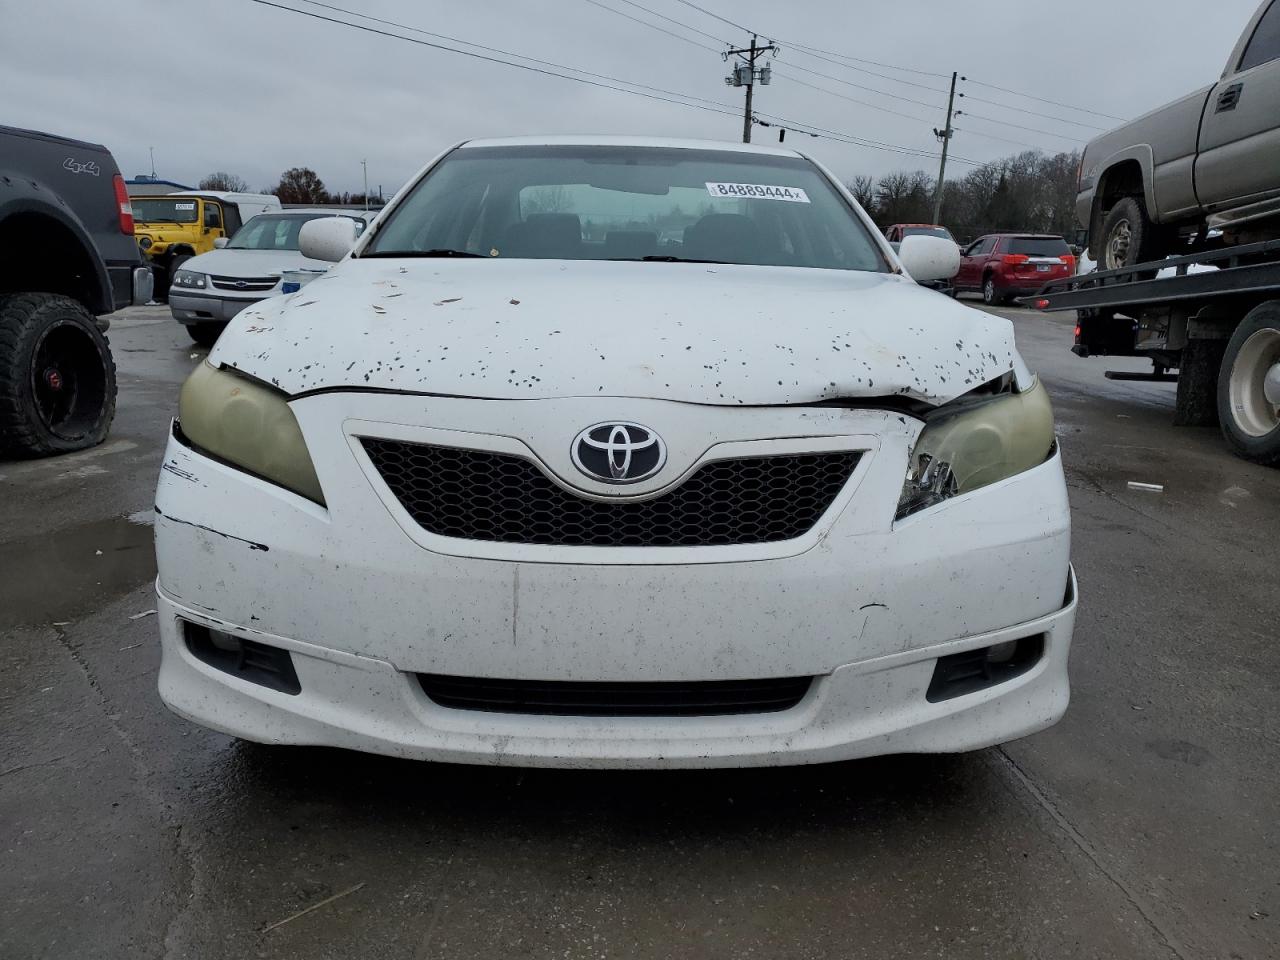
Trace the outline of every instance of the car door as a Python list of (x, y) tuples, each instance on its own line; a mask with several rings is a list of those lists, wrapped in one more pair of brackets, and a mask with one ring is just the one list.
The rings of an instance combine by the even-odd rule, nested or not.
[(1233, 50), (1233, 62), (1211, 93), (1202, 119), (1199, 152), (1195, 167), (1196, 192), (1201, 203), (1210, 210), (1280, 195), (1280, 0), (1272, 0), (1256, 20), (1242, 49)]
[(972, 243), (962, 251), (961, 267), (953, 282), (956, 287), (960, 287), (976, 289), (980, 287), (981, 279), (981, 268), (985, 260), (984, 250), (989, 251), (994, 244), (994, 238), (982, 237)]

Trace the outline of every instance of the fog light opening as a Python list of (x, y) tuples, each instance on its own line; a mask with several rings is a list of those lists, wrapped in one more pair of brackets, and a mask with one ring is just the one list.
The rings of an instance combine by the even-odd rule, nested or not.
[(255, 641), (242, 638), (187, 621), (181, 621), (187, 648), (196, 659), (219, 671), (246, 681), (290, 695), (297, 695), (302, 691), (289, 651)]
[(938, 702), (973, 693), (1008, 681), (1030, 670), (1044, 656), (1045, 634), (1035, 635), (942, 657), (937, 660), (926, 695), (928, 702)]
[(986, 648), (986, 662), (992, 664), (1007, 664), (1013, 659), (1017, 651), (1018, 641), (1014, 640)]

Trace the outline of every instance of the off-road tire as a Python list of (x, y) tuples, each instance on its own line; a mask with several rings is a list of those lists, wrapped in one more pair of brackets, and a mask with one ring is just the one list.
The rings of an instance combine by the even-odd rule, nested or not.
[(227, 322), (201, 322), (187, 325), (187, 331), (194, 342), (205, 347), (212, 347), (227, 326)]
[(1280, 423), (1266, 431), (1269, 421), (1265, 412), (1259, 415), (1259, 409), (1267, 404), (1260, 381), (1265, 368), (1280, 362), (1280, 300), (1264, 303), (1254, 308), (1238, 325), (1226, 345), (1218, 375), (1217, 408), (1223, 435), (1235, 452), (1244, 458), (1267, 465), (1280, 465)]
[(81, 303), (62, 295), (47, 293), (21, 293), (0, 296), (0, 457), (37, 457), (89, 448), (104, 441), (114, 417), (117, 391), (116, 370), (107, 342), (88, 310)]
[[(1173, 250), (1172, 233), (1149, 220), (1142, 197), (1128, 196), (1117, 201), (1103, 220), (1096, 258), (1099, 271), (1124, 268), (1136, 264), (1163, 259)], [(1154, 272), (1143, 272), (1143, 278), (1155, 276)]]

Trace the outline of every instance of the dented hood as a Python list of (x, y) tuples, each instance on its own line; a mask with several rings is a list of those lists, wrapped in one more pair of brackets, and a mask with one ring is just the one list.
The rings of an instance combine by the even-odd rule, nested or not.
[(641, 262), (460, 259), (348, 259), (297, 293), (264, 301), (239, 313), (210, 355), (211, 362), (234, 367), (292, 394), (335, 388), (377, 389), (471, 397), (536, 399), (594, 395), (641, 397), (720, 405), (767, 405), (900, 395), (941, 404), (1013, 369), (1014, 339), (1010, 321), (969, 308), (897, 275), (821, 269)]

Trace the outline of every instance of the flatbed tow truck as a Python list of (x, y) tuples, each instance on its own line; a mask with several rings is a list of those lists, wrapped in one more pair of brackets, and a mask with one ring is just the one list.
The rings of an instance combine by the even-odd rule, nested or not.
[[(1108, 379), (1177, 382), (1174, 423), (1178, 425), (1217, 425), (1236, 454), (1263, 464), (1280, 465), (1280, 239), (1196, 252), (1190, 255), (1085, 274), (1047, 283), (1037, 294), (1019, 299), (1022, 304), (1050, 312), (1074, 310), (1078, 314), (1072, 351), (1082, 358), (1097, 356), (1140, 356), (1152, 359), (1152, 373), (1106, 372)], [(1173, 276), (1156, 277), (1158, 270), (1174, 269)], [(1215, 268), (1190, 272), (1195, 266)]]

